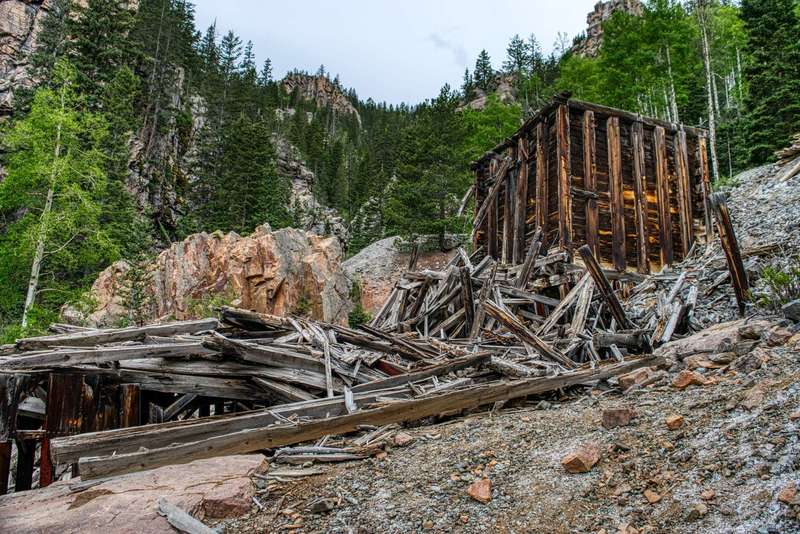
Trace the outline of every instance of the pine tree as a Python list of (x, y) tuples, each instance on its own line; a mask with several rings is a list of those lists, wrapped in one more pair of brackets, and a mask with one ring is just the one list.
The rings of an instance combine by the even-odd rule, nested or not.
[(54, 0), (48, 4), (48, 8), (45, 16), (42, 20), (40, 29), (36, 35), (36, 47), (31, 56), (30, 60), (35, 78), (46, 82), (51, 79), (55, 65), (65, 54), (68, 43), (68, 22), (74, 9), (72, 0)]
[(476, 86), (485, 92), (491, 92), (494, 88), (494, 72), (488, 52), (484, 49), (479, 53), (474, 70), (474, 80)]
[(418, 107), (413, 121), (402, 133), (397, 182), (393, 185), (387, 208), (387, 223), (391, 231), (410, 237), (423, 234), (438, 235), (440, 247), (444, 250), (446, 232), (462, 231), (463, 223), (455, 215), (458, 203), (470, 180), (466, 161), (463, 155), (464, 125), (456, 110), (458, 95), (445, 85), (436, 99)]
[(469, 68), (466, 68), (463, 79), (462, 88), (461, 87), (462, 94), (466, 100), (471, 100), (475, 87), (475, 83), (471, 73), (470, 74)]
[(795, 4), (792, 0), (742, 0), (741, 14), (747, 35), (747, 49), (750, 59), (745, 69), (749, 90), (745, 100), (747, 106), (746, 135), (751, 163), (762, 163), (772, 158), (774, 151), (787, 145), (791, 135), (800, 131), (800, 41), (798, 37), (800, 30)]
[(96, 110), (99, 104), (99, 96), (104, 85), (112, 80), (120, 67), (134, 64), (138, 59), (140, 52), (135, 45), (131, 36), (135, 21), (134, 12), (124, 3), (117, 0), (87, 0), (85, 5), (76, 4), (76, 14), (69, 17), (67, 27), (70, 38), (68, 42), (69, 56), (77, 71), (78, 90), (87, 96), (89, 105)]
[(503, 64), (504, 71), (508, 74), (514, 74), (520, 80), (529, 74), (529, 66), (531, 62), (531, 51), (528, 44), (516, 33), (511, 39), (507, 47), (507, 57)]

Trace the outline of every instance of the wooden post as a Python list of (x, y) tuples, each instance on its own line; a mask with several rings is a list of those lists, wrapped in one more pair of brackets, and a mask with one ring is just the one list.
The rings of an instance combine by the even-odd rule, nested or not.
[(8, 491), (8, 484), (9, 480), (12, 445), (11, 441), (0, 442), (0, 495), (5, 495)]
[(612, 252), (612, 256), (614, 268), (619, 271), (626, 271), (626, 243), (624, 213), (624, 203), (622, 173), (620, 129), (618, 117), (611, 116), (607, 122), (607, 131), (609, 166), (609, 184), (611, 200)]
[(528, 142), (523, 136), (518, 141), (517, 153), (519, 170), (516, 182), (516, 198), (514, 231), (512, 261), (516, 265), (521, 263), (524, 257), (526, 228), (527, 224), (527, 206), (529, 171), (529, 157)]
[(473, 290), (470, 269), (466, 266), (462, 266), (459, 270), (461, 286), (461, 293), (465, 319), (464, 332), (468, 336), (471, 331), (475, 316), (475, 307), (473, 297)]
[[(584, 188), (591, 193), (597, 194), (596, 179), (596, 128), (594, 112), (588, 110), (584, 112), (583, 130)], [(598, 226), (599, 216), (598, 212), (597, 199), (591, 196), (586, 199), (586, 242), (594, 255), (597, 255), (599, 233)]]
[(572, 250), (573, 233), (571, 183), (570, 131), (569, 126), (569, 109), (568, 104), (560, 104), (557, 109), (556, 118), (558, 177), (558, 209), (560, 244), (561, 248), (568, 251)]
[(198, 413), (199, 417), (209, 417), (210, 415), (210, 404), (205, 399), (201, 399), (201, 403), (199, 407)]
[(693, 240), (693, 223), (691, 201), (691, 190), (688, 166), (688, 156), (685, 131), (679, 130), (675, 136), (675, 152), (677, 179), (678, 202), (682, 241), (682, 249), (684, 258), (689, 253)]
[(618, 329), (629, 330), (636, 328), (632, 321), (627, 317), (608, 280), (588, 246), (585, 245), (579, 248), (579, 252), (587, 269), (604, 299), (617, 323)]
[(547, 150), (547, 140), (548, 130), (546, 120), (543, 118), (541, 123), (537, 124), (536, 133), (537, 138), (536, 143), (536, 198), (535, 215), (536, 223), (545, 235), (547, 231), (548, 207), (548, 173)]
[(39, 487), (46, 487), (52, 484), (55, 475), (54, 468), (50, 455), (50, 437), (46, 437), (41, 441), (40, 456), (40, 472)]
[(36, 440), (20, 440), (16, 440), (17, 452), (17, 463), (15, 479), (15, 492), (28, 490), (32, 488), (32, 481), (34, 466), (36, 444)]
[(141, 425), (141, 392), (140, 387), (136, 384), (124, 384), (120, 386), (120, 401), (121, 407), (120, 428), (126, 428)]
[(698, 145), (697, 149), (703, 197), (705, 229), (706, 233), (706, 243), (710, 243), (713, 239), (713, 227), (710, 202), (711, 189), (708, 159), (708, 155), (706, 137), (703, 135), (698, 138)]
[(719, 193), (710, 195), (710, 200), (717, 222), (717, 228), (728, 265), (739, 309), (740, 315), (744, 315), (749, 285), (735, 233), (724, 197)]
[(501, 251), (502, 257), (502, 263), (506, 264), (513, 260), (513, 243), (514, 225), (515, 217), (514, 213), (516, 186), (516, 170), (510, 167), (507, 173), (502, 179), (505, 181), (505, 190), (503, 212), (502, 247)]
[[(487, 254), (494, 259), (498, 258), (497, 247), (497, 226), (498, 222), (497, 207), (497, 193), (493, 197), (488, 199), (488, 206), (486, 228), (486, 232)], [(498, 166), (494, 159), (490, 165), (490, 175), (494, 177), (495, 184), (499, 184), (500, 177), (497, 170)]]
[(657, 126), (654, 131), (654, 146), (657, 192), (657, 196), (659, 219), (660, 256), (662, 265), (670, 265), (673, 261), (673, 251), (672, 228), (670, 205), (670, 192), (668, 178), (667, 153), (665, 131), (663, 127)]
[(632, 129), (633, 161), (634, 202), (637, 237), (637, 268), (640, 273), (647, 275), (650, 271), (649, 250), (648, 246), (649, 238), (647, 220), (647, 187), (645, 165), (644, 136), (643, 123), (635, 122)]

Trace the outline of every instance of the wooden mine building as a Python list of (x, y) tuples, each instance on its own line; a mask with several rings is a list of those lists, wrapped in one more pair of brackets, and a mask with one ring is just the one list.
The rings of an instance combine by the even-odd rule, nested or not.
[(653, 272), (686, 256), (697, 236), (712, 231), (707, 207), (710, 188), (705, 131), (642, 116), (616, 109), (571, 99), (568, 94), (562, 94), (528, 120), (517, 132), (473, 164), (475, 175), (476, 213), (473, 240), (476, 248), (483, 246), (489, 255), (508, 264), (519, 264), (524, 260), (526, 248), (536, 228), (543, 228), (546, 243), (570, 253), (586, 243), (601, 263), (618, 271), (635, 270), (641, 273)]

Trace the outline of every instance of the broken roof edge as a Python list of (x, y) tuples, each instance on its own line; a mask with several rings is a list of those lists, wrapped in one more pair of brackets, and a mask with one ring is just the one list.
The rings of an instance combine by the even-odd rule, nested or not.
[(612, 107), (571, 98), (571, 92), (562, 92), (554, 97), (521, 125), (513, 134), (491, 149), (486, 152), (479, 158), (470, 164), (470, 170), (475, 171), (482, 164), (501, 154), (505, 150), (513, 145), (522, 135), (526, 133), (545, 116), (555, 109), (558, 105), (567, 104), (576, 108), (612, 115), (634, 121), (638, 121), (646, 125), (655, 127), (659, 126), (670, 132), (676, 132), (682, 130), (699, 137), (707, 136), (707, 130), (678, 123), (674, 123)]

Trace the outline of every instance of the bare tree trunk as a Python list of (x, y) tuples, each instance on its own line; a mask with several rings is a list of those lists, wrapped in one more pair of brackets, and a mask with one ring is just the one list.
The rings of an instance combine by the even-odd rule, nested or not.
[(36, 298), (42, 262), (45, 254), (45, 244), (47, 236), (47, 218), (52, 208), (56, 178), (57, 166), (61, 151), (62, 120), (65, 109), (65, 88), (62, 86), (60, 98), (60, 113), (57, 125), (54, 153), (54, 159), (51, 167), (50, 182), (44, 208), (40, 218), (40, 224), (37, 237), (37, 244), (31, 270), (21, 324), (24, 329), (28, 326), (28, 317)]
[(700, 7), (698, 10), (698, 16), (700, 24), (702, 43), (704, 64), (705, 66), (708, 103), (708, 112), (710, 151), (711, 155), (713, 177), (715, 181), (719, 179), (719, 165), (717, 156), (716, 139), (716, 117), (714, 103), (714, 87), (713, 74), (711, 70), (709, 45), (704, 8)]
[(676, 96), (674, 80), (673, 75), (671, 64), (671, 58), (669, 48), (669, 46), (666, 46), (666, 54), (668, 70), (668, 73), (670, 88), (671, 114), (673, 122), (678, 123), (679, 121), (679, 116), (677, 106), (677, 100)]
[(737, 87), (739, 99), (737, 109), (741, 109), (744, 101), (743, 94), (742, 84), (743, 82), (741, 60), (741, 55), (738, 47), (736, 51), (737, 59)]

